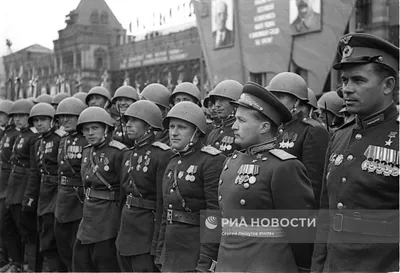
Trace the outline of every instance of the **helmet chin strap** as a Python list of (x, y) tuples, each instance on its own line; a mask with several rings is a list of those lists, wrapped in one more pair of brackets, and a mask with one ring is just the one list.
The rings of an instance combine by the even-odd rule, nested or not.
[(297, 108), (300, 102), (299, 98), (298, 100), (297, 98), (295, 102), (293, 105), (293, 107), (290, 111), (293, 115), (298, 109)]
[(194, 144), (193, 141), (195, 136), (198, 131), (198, 130), (197, 126), (196, 128), (192, 135), (190, 141), (189, 139), (189, 143), (181, 150), (177, 152), (185, 152), (189, 150)]

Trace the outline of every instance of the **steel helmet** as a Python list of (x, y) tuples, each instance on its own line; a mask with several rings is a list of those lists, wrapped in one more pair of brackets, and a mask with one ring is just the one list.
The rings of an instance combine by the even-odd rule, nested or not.
[(53, 105), (57, 105), (63, 100), (71, 96), (67, 93), (60, 93), (55, 96), (54, 97), (51, 103)]
[(10, 115), (19, 114), (24, 114), (29, 115), (31, 110), (34, 105), (34, 104), (31, 100), (27, 99), (19, 99), (13, 103), (10, 113)]
[(89, 100), (91, 95), (100, 95), (106, 98), (109, 102), (111, 105), (111, 96), (109, 91), (103, 87), (99, 86), (98, 86), (91, 88), (87, 95), (85, 99), (85, 103), (88, 105)]
[(2, 112), (8, 115), (10, 114), (12, 107), (14, 103), (13, 101), (9, 100), (2, 100), (0, 103), (0, 112)]
[(51, 105), (47, 103), (42, 102), (33, 106), (30, 112), (29, 118), (28, 121), (31, 122), (34, 117), (43, 116), (53, 118), (55, 114), (55, 110), (54, 109)]
[(52, 103), (53, 97), (51, 95), (47, 94), (43, 94), (39, 95), (36, 99), (35, 97), (34, 103), (42, 103), (42, 102), (50, 104)]
[(314, 108), (314, 109), (318, 109), (317, 100), (317, 99), (313, 91), (309, 88), (308, 89), (308, 100), (307, 104), (308, 104)]
[(169, 99), (171, 95), (171, 93), (164, 85), (156, 83), (153, 83), (148, 85), (142, 90), (141, 94), (142, 98), (151, 101), (157, 105), (167, 108), (169, 108)]
[(197, 101), (198, 105), (201, 105), (201, 101), (200, 92), (196, 85), (195, 85), (192, 83), (188, 82), (184, 82), (176, 86), (170, 97), (170, 103), (173, 104), (174, 97), (178, 94), (180, 93), (185, 94), (187, 94), (191, 96)]
[(273, 77), (270, 82), (266, 89), (274, 93), (285, 93), (293, 95), (299, 99), (303, 101), (308, 101), (308, 90), (307, 85), (305, 81), (302, 77), (297, 74), (290, 72), (282, 72)]
[(78, 119), (77, 126), (77, 132), (81, 131), (83, 124), (95, 122), (102, 123), (110, 127), (110, 131), (112, 131), (114, 127), (114, 123), (109, 113), (104, 109), (100, 107), (94, 106), (87, 108), (81, 112)]
[(243, 89), (243, 85), (238, 82), (234, 80), (225, 80), (221, 82), (220, 82), (214, 89), (212, 93), (210, 91), (209, 98), (210, 100), (214, 101), (216, 96), (217, 96), (225, 98), (235, 101), (239, 99)]
[(326, 105), (326, 110), (327, 110), (333, 114), (338, 117), (342, 117), (342, 114), (339, 112), (342, 108), (344, 101), (343, 99), (339, 97), (338, 93), (335, 91), (330, 91), (323, 94), (318, 101), (318, 107), (321, 109), (325, 109), (325, 103)]
[(84, 103), (86, 104), (86, 98), (88, 94), (85, 92), (79, 92), (75, 93), (72, 97), (78, 98), (79, 99)]
[(64, 115), (72, 115), (79, 116), (82, 111), (87, 107), (86, 104), (77, 98), (71, 97), (67, 98), (63, 100), (58, 104), (55, 116)]
[(162, 130), (162, 115), (161, 111), (158, 106), (154, 103), (150, 101), (146, 100), (139, 100), (130, 105), (128, 109), (126, 111), (124, 115), (124, 117), (127, 121), (128, 117), (133, 117), (142, 120), (148, 124), (153, 128), (157, 130)]
[(177, 118), (189, 122), (195, 126), (199, 129), (201, 133), (206, 134), (206, 119), (203, 110), (197, 105), (193, 103), (184, 101), (173, 106), (166, 116), (163, 121), (163, 128), (169, 128), (169, 123), (171, 118)]
[(112, 103), (116, 103), (115, 102), (117, 98), (122, 97), (129, 98), (135, 101), (138, 101), (139, 99), (138, 93), (137, 93), (136, 89), (131, 86), (130, 86), (126, 85), (128, 86), (122, 86), (117, 89), (112, 99)]

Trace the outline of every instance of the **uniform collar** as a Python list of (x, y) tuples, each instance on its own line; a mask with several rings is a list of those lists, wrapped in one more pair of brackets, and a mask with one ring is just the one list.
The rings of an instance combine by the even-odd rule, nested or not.
[(25, 132), (29, 130), (30, 130), (31, 127), (29, 125), (26, 127), (19, 130), (24, 133)]
[(182, 156), (180, 157), (186, 156), (192, 154), (202, 146), (202, 142), (200, 138), (197, 142), (190, 147), (189, 148), (188, 150), (181, 152), (174, 150), (172, 150), (176, 153), (173, 156), (173, 157), (178, 156)]
[(155, 136), (153, 132), (147, 134), (137, 141), (135, 141), (135, 144), (129, 149), (137, 149), (142, 147), (148, 145), (154, 141)]
[(355, 119), (357, 124), (360, 128), (365, 129), (379, 124), (385, 121), (394, 117), (398, 114), (397, 109), (393, 102), (392, 101), (386, 108), (363, 119), (362, 119), (358, 116), (357, 115)]
[(50, 130), (42, 134), (43, 139), (44, 138), (48, 138), (55, 130), (56, 129), (52, 128)]
[(265, 142), (259, 144), (253, 145), (247, 148), (246, 153), (250, 155), (254, 155), (260, 153), (270, 150), (274, 148), (276, 144), (276, 139), (275, 137)]
[(96, 149), (99, 149), (105, 146), (106, 143), (110, 142), (110, 139), (107, 139), (106, 137), (106, 139), (99, 143), (100, 144), (94, 145), (89, 145), (92, 146)]
[(235, 116), (229, 115), (226, 119), (222, 120), (221, 119), (221, 123), (220, 126), (223, 127), (230, 127), (234, 124), (235, 120)]
[(289, 121), (285, 123), (283, 123), (283, 126), (285, 126), (294, 122), (295, 122), (295, 121), (300, 119), (301, 120), (304, 116), (304, 112), (301, 110), (299, 110), (295, 112), (292, 115), (292, 119)]

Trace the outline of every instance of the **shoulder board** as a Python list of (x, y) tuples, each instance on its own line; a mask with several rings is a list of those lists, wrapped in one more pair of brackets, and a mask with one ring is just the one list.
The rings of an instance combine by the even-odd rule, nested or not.
[(35, 133), (39, 133), (38, 132), (35, 127), (30, 127), (30, 129), (33, 133), (37, 134)]
[(159, 141), (155, 141), (157, 142), (152, 143), (152, 146), (160, 148), (163, 150), (170, 150), (171, 148), (166, 144)]
[(127, 148), (125, 147), (127, 146), (122, 143), (118, 141), (114, 140), (113, 140), (109, 142), (109, 146), (112, 147), (116, 148), (120, 150), (124, 150), (122, 149)]
[(61, 137), (66, 136), (67, 135), (67, 131), (66, 133), (65, 131), (61, 129), (58, 129), (53, 132), (55, 133)]
[(203, 152), (213, 155), (217, 155), (221, 153), (221, 151), (213, 147), (208, 145), (209, 146), (205, 146), (200, 150)]
[(303, 124), (304, 123), (310, 125), (314, 127), (322, 126), (323, 125), (319, 122), (311, 118), (305, 117), (302, 119)]
[(353, 118), (346, 123), (339, 127), (338, 130), (345, 128), (351, 125), (355, 124), (356, 120), (354, 116)]
[(272, 149), (268, 151), (275, 156), (282, 160), (294, 159), (298, 158), (297, 157), (281, 149)]

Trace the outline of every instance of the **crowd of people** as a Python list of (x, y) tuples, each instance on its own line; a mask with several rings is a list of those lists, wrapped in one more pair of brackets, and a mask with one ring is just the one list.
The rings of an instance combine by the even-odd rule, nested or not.
[[(399, 48), (380, 38), (366, 34), (359, 33), (342, 36), (337, 47), (342, 58), (333, 68), (341, 71), (342, 87), (323, 94), (318, 100), (303, 78), (292, 72), (278, 73), (265, 87), (253, 82), (240, 83), (234, 80), (223, 80), (202, 100), (197, 86), (188, 82), (178, 84), (172, 93), (161, 84), (151, 83), (139, 94), (133, 87), (126, 85), (116, 89), (113, 98), (108, 90), (100, 86), (93, 87), (88, 93), (80, 92), (72, 96), (63, 93), (53, 96), (43, 94), (34, 99), (4, 100), (0, 102), (0, 121), (1, 131), (0, 154), (1, 165), (0, 178), (0, 272), (38, 271), (51, 272), (388, 272), (399, 271), (399, 113), (392, 96), (398, 87)], [(312, 215), (316, 225), (305, 229), (288, 226), (275, 226), (269, 237), (256, 235), (257, 227), (233, 226), (235, 232), (226, 237), (220, 226), (213, 240), (206, 238), (213, 228), (205, 223), (212, 212), (218, 219), (249, 218), (254, 211), (277, 217), (295, 219)]]

